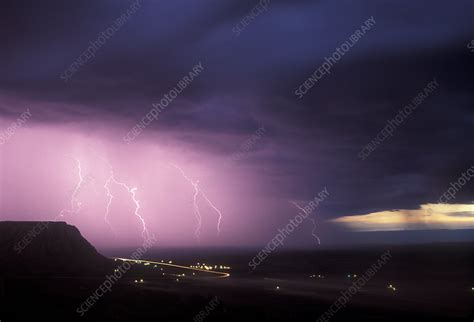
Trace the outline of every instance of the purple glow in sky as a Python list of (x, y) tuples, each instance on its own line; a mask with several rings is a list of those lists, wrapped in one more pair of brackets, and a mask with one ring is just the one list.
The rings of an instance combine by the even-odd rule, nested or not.
[[(132, 2), (105, 0), (95, 3), (49, 1), (43, 2), (7, 0), (0, 14), (9, 28), (0, 29), (0, 40), (5, 48), (0, 54), (0, 220), (54, 220), (60, 213), (95, 245), (102, 247), (138, 245), (146, 234), (155, 234), (159, 246), (263, 246), (299, 212), (290, 201), (304, 207), (326, 186), (331, 195), (304, 223), (285, 242), (285, 246), (314, 247), (336, 244), (352, 245), (356, 242), (391, 242), (472, 240), (473, 201), (474, 185), (470, 176), (449, 202), (458, 206), (444, 207), (435, 205), (452, 183), (474, 164), (468, 144), (474, 136), (472, 111), (473, 53), (467, 46), (474, 34), (472, 19), (474, 1), (440, 2), (404, 2), (402, 7), (397, 1), (274, 1), (236, 36), (233, 29), (256, 4), (245, 1), (181, 0), (164, 2), (144, 0), (85, 61), (83, 55), (127, 10)], [(377, 23), (323, 75), (301, 99), (294, 92), (335, 52), (370, 16)], [(433, 78), (439, 85), (400, 123), (390, 137), (381, 141), (378, 135)], [(164, 105), (153, 113), (158, 117), (127, 145), (123, 139), (158, 103)], [(358, 153), (374, 141), (378, 142), (369, 157), (361, 161)], [(434, 205), (432, 218), (423, 217), (426, 205)], [(10, 127), (20, 117), (22, 126)], [(70, 77), (64, 81), (65, 70)]]
[[(202, 218), (202, 240), (204, 245), (216, 245), (238, 241), (252, 241), (249, 235), (238, 235), (244, 231), (253, 232), (246, 224), (249, 215), (257, 219), (265, 207), (263, 190), (256, 191), (258, 186), (250, 174), (242, 173), (237, 167), (229, 171), (218, 166), (222, 161), (212, 156), (194, 151), (184, 146), (146, 142), (128, 145), (118, 140), (114, 143), (110, 138), (100, 137), (98, 133), (90, 134), (79, 127), (65, 126), (24, 126), (2, 148), (2, 206), (3, 220), (53, 220), (63, 209), (77, 208), (77, 211), (64, 213), (64, 218), (58, 218), (78, 227), (88, 239), (99, 245), (121, 245), (140, 242), (143, 223), (135, 215), (136, 206), (129, 191), (117, 182), (127, 183), (129, 189), (136, 188), (135, 195), (148, 230), (156, 235), (162, 245), (194, 245), (196, 241), (194, 236), (195, 222), (193, 202), (194, 189), (171, 164), (178, 164), (194, 177), (199, 178), (199, 186), (206, 191), (205, 197), (197, 200)], [(111, 202), (105, 187), (111, 173), (107, 161), (113, 168), (116, 181), (107, 185), (112, 196)], [(222, 211), (222, 234), (218, 234), (217, 226), (219, 219), (213, 204)], [(80, 207), (69, 205), (73, 193)], [(79, 177), (78, 160), (81, 165), (82, 184), (78, 187)], [(113, 230), (109, 228), (105, 215), (110, 200), (109, 211), (107, 218)], [(213, 200), (211, 205), (206, 198)], [(238, 214), (245, 213), (245, 217)]]

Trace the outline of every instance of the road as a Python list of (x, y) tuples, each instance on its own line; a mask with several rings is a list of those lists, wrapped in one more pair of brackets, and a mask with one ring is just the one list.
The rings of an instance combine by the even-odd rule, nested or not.
[(226, 278), (230, 276), (230, 274), (228, 273), (216, 271), (199, 269), (197, 268), (193, 268), (185, 266), (167, 263), (158, 262), (145, 260), (138, 260), (123, 258), (112, 258), (116, 260), (117, 260), (133, 262), (138, 263), (143, 263), (143, 264), (147, 263), (155, 265), (165, 266), (183, 269), (192, 271), (201, 272), (207, 273), (215, 275), (218, 275), (217, 278)]

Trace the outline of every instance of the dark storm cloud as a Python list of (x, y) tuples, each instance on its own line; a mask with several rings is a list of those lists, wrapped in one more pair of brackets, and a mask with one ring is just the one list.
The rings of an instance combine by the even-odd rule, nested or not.
[[(232, 151), (263, 123), (269, 131), (250, 157), (241, 163), (260, 169), (261, 173), (277, 183), (275, 195), (309, 200), (325, 185), (333, 194), (322, 211), (329, 217), (387, 209), (416, 207), (420, 204), (437, 200), (447, 185), (474, 162), (468, 145), (473, 136), (472, 101), (474, 55), (465, 46), (474, 36), (474, 2), (390, 1), (274, 1), (236, 37), (231, 29), (258, 3), (254, 1), (141, 1), (143, 7), (65, 84), (59, 76), (132, 2), (108, 1), (65, 3), (61, 1), (4, 1), (1, 16), (8, 27), (0, 31), (3, 49), (0, 53), (2, 113), (12, 115), (12, 106), (35, 102), (31, 108), (41, 121), (56, 122), (105, 118), (122, 125), (124, 134), (200, 60), (206, 69), (146, 131), (181, 131), (180, 137), (201, 148), (223, 154)], [(434, 77), (441, 87), (430, 97), (364, 162), (356, 154)], [(376, 20), (375, 26), (300, 101), (294, 94), (295, 89), (371, 15)], [(474, 189), (470, 184), (460, 193), (457, 201), (469, 202)], [(210, 136), (232, 136), (228, 142), (210, 143)]]

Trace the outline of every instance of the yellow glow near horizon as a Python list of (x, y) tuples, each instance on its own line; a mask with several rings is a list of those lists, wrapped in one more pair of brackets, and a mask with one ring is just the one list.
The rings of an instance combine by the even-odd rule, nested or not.
[(474, 229), (474, 204), (422, 204), (419, 209), (412, 210), (402, 209), (382, 211), (362, 215), (346, 216), (341, 217), (331, 220), (331, 222), (342, 224), (356, 231), (385, 231), (437, 229)]

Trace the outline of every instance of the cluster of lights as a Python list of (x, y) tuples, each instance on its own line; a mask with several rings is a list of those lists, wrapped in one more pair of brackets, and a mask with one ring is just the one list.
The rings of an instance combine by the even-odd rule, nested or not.
[(134, 283), (144, 283), (144, 280), (143, 279), (137, 280), (138, 279), (134, 280)]
[[(157, 267), (159, 266), (155, 264), (154, 266), (153, 264), (153, 269), (159, 268)], [(148, 266), (152, 264), (150, 263), (145, 263), (144, 266)], [(163, 271), (163, 268), (160, 268), (161, 271)]]
[(349, 278), (357, 278), (357, 274), (351, 274), (353, 275), (349, 274), (346, 276)]
[[(169, 263), (165, 263), (164, 260), (161, 260), (161, 263), (157, 262), (142, 260), (138, 260), (119, 258), (114, 258), (114, 262), (119, 260), (124, 261), (128, 261), (134, 263), (143, 264), (144, 266), (148, 266), (153, 265), (153, 268), (157, 268), (161, 265), (172, 266), (184, 269), (190, 270), (197, 270), (206, 271), (212, 274), (221, 275), (218, 277), (229, 277), (231, 274), (212, 270), (217, 268), (229, 270), (232, 268), (227, 266), (221, 265), (208, 266), (204, 263), (201, 265), (199, 262), (197, 266), (184, 266), (173, 264), (172, 260), (167, 262)], [(160, 268), (160, 271), (162, 271), (162, 275), (170, 275), (178, 277), (185, 277), (186, 275), (185, 273), (177, 274), (165, 274), (163, 268)], [(135, 280), (135, 283), (143, 283), (143, 280)], [(190, 272), (194, 277), (196, 274), (195, 272)], [(116, 268), (115, 272), (119, 271)]]
[(313, 275), (308, 276), (311, 278), (321, 278), (322, 279), (326, 277), (323, 275), (318, 274), (318, 275), (313, 274)]
[(197, 265), (193, 265), (189, 266), (191, 268), (205, 270), (219, 269), (222, 270), (229, 270), (232, 268), (227, 266), (221, 265), (216, 265), (212, 266), (212, 265), (209, 266), (204, 263), (200, 264), (201, 263), (197, 263)]
[(183, 277), (187, 276), (183, 273), (181, 274), (168, 274), (170, 275), (178, 277)]
[(391, 289), (392, 291), (396, 291), (396, 287), (395, 287), (391, 284), (389, 284), (388, 289)]

